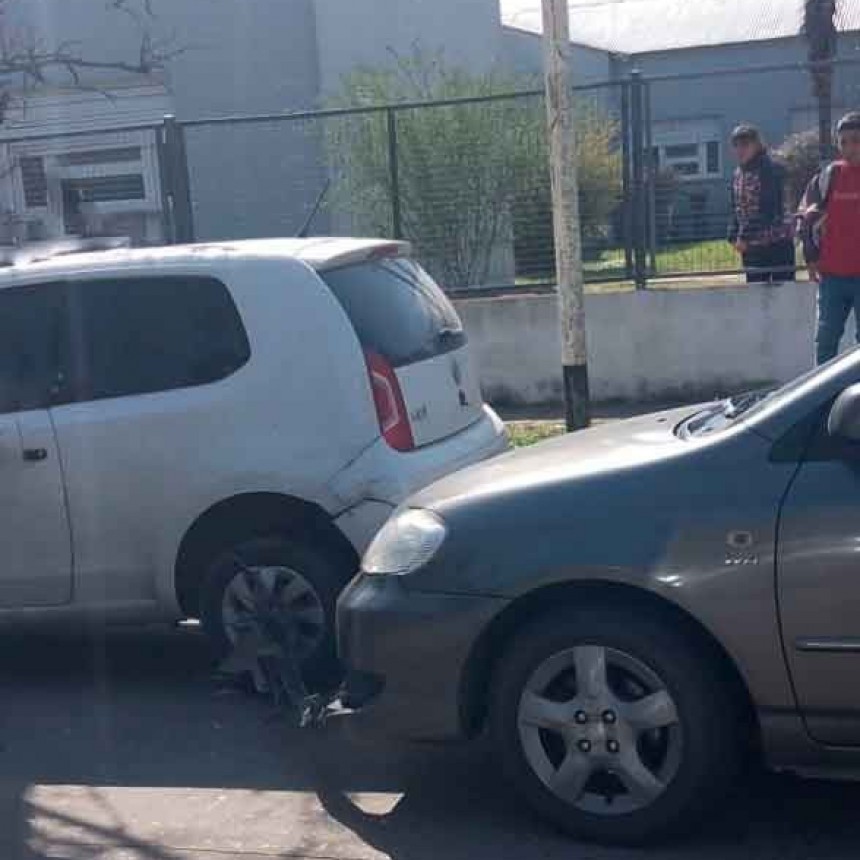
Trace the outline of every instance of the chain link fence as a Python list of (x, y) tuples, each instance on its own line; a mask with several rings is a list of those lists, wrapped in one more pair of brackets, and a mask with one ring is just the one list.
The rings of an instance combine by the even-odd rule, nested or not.
[[(183, 128), (196, 235), (210, 239), (296, 234), (307, 226), (314, 234), (386, 236), (410, 239), (423, 263), (448, 289), (550, 285), (555, 271), (545, 107), (542, 93), (530, 91), (489, 97), (266, 117), (238, 117), (184, 122)], [(625, 199), (623, 85), (606, 85), (578, 90), (580, 203), (585, 257), (591, 279), (617, 279), (625, 274)]]
[[(11, 206), (9, 236), (85, 228), (83, 234), (134, 227), (134, 240), (149, 243), (310, 234), (388, 236), (411, 240), (421, 260), (447, 290), (551, 290), (554, 278), (554, 252), (545, 104), (542, 90), (478, 97), (287, 114), (207, 118), (182, 122), (168, 117), (162, 125), (6, 141), (4, 175), (22, 212)], [(751, 69), (730, 65), (694, 75), (621, 73), (618, 80), (575, 89), (583, 257), (586, 282), (652, 284), (657, 280), (742, 272), (740, 259), (726, 239), (733, 160), (728, 140), (732, 127), (742, 120), (757, 123), (788, 167), (787, 212), (793, 208), (819, 161), (818, 112), (806, 68), (798, 64)], [(832, 116), (860, 105), (860, 63), (842, 61), (834, 67)]]
[[(797, 64), (755, 68), (736, 66), (695, 74), (653, 76), (646, 81), (646, 151), (648, 278), (677, 277), (740, 272), (741, 260), (726, 240), (731, 211), (730, 189), (734, 155), (728, 143), (733, 127), (744, 121), (758, 125), (773, 155), (787, 167), (785, 203), (788, 218), (795, 211), (806, 185), (820, 164), (817, 105), (813, 97), (808, 70)], [(832, 120), (860, 105), (860, 66), (851, 61), (834, 65)]]

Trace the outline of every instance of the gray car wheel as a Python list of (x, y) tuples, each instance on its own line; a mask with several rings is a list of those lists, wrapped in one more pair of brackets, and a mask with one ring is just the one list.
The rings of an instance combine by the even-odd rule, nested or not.
[(203, 581), (200, 600), (202, 625), (221, 656), (231, 651), (236, 635), (252, 610), (252, 599), (246, 573), (256, 578), (256, 585), (279, 602), (291, 616), (297, 633), (296, 655), (306, 681), (314, 686), (324, 685), (334, 680), (337, 673), (334, 632), (335, 606), (340, 592), (353, 573), (334, 552), (286, 537), (272, 536), (239, 542), (218, 554), (213, 560)]
[(602, 842), (632, 844), (658, 839), (690, 826), (725, 793), (736, 773), (741, 749), (739, 709), (730, 689), (698, 643), (659, 622), (622, 610), (595, 608), (588, 612), (574, 608), (545, 616), (515, 637), (496, 671), (490, 705), (491, 731), (499, 757), (509, 775), (535, 809), (574, 835)]
[(266, 597), (268, 601), (278, 604), (290, 616), (295, 627), (296, 643), (296, 658), (301, 662), (307, 660), (319, 647), (327, 635), (327, 618), (322, 598), (313, 585), (300, 571), (282, 564), (270, 565), (253, 565), (231, 578), (224, 589), (221, 608), (221, 615), (226, 637), (234, 644), (248, 624), (248, 619), (254, 615), (255, 597), (247, 580), (250, 575), (256, 582), (256, 586)]

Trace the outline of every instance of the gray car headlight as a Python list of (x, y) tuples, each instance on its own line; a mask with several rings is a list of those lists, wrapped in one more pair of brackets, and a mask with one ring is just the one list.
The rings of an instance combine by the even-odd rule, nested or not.
[(431, 560), (445, 540), (447, 529), (442, 520), (430, 511), (419, 509), (407, 509), (389, 519), (372, 542), (363, 559), (362, 568), (365, 573), (373, 575), (405, 575), (421, 567)]

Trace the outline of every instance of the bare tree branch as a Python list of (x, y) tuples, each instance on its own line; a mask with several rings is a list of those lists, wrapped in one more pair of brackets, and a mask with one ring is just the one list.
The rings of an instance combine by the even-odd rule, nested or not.
[(29, 28), (12, 23), (9, 12), (17, 2), (26, 3), (30, 0), (0, 0), (0, 124), (4, 119), (12, 90), (19, 89), (26, 92), (36, 87), (61, 80), (79, 89), (99, 89), (95, 83), (88, 81), (89, 73), (112, 71), (145, 78), (165, 68), (169, 62), (185, 51), (171, 39), (156, 39), (152, 33), (155, 14), (151, 0), (93, 0), (93, 11), (98, 13), (100, 5), (106, 14), (117, 13), (127, 15), (139, 31), (139, 45), (126, 57), (116, 59), (93, 56), (78, 43), (67, 41), (56, 44), (49, 44)]

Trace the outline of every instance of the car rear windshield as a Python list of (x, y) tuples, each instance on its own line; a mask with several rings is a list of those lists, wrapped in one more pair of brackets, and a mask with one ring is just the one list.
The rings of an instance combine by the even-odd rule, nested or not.
[(458, 348), (466, 344), (466, 336), (456, 311), (449, 300), (427, 272), (413, 261), (405, 258), (388, 258), (348, 266), (323, 272), (322, 276), (348, 315), (364, 349), (378, 352), (394, 367), (415, 363)]

